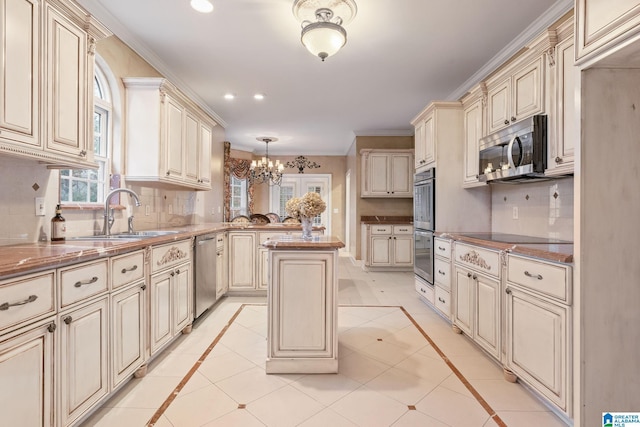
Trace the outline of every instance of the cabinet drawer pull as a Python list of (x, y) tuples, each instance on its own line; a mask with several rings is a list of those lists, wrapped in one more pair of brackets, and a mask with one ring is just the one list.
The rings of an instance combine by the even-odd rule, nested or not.
[(131, 266), (133, 267), (127, 268), (123, 268), (121, 271), (122, 274), (124, 274), (128, 272), (137, 270), (138, 266), (136, 265)]
[(445, 248), (440, 246), (438, 246), (438, 249), (441, 251), (445, 251)]
[(53, 333), (57, 328), (57, 324), (56, 326), (55, 322), (52, 322), (47, 328), (48, 332)]
[(438, 270), (438, 273), (442, 275), (445, 275), (446, 273), (440, 270)]
[(409, 230), (407, 229), (399, 229), (399, 231), (405, 231), (405, 232)]
[(438, 300), (442, 303), (446, 303), (446, 301), (440, 297), (438, 297)]
[(63, 320), (65, 324), (69, 325), (73, 320), (71, 316), (66, 316)]
[(36, 301), (37, 297), (36, 295), (30, 295), (29, 297), (21, 301), (16, 302), (12, 303), (6, 302), (0, 305), (0, 311), (4, 311), (9, 309), (11, 307), (24, 305), (32, 302)]
[(538, 278), (536, 279), (541, 280), (543, 279), (542, 275), (538, 274), (532, 274), (527, 271), (524, 271), (525, 276), (533, 278)]
[(84, 280), (78, 281), (73, 285), (77, 288), (79, 288), (84, 285), (88, 285), (94, 283), (98, 281), (98, 277), (97, 276), (93, 276), (91, 279), (87, 280)]

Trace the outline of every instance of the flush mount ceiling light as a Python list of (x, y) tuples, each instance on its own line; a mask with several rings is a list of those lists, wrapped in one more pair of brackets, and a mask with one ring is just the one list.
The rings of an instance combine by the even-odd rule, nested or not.
[(346, 43), (347, 37), (346, 30), (341, 26), (350, 22), (355, 16), (357, 12), (357, 7), (354, 0), (295, 0), (293, 6), (293, 14), (301, 23), (302, 29), (301, 40), (303, 45), (314, 55), (320, 57), (322, 61), (338, 52)]
[(269, 158), (268, 151), (268, 143), (276, 141), (279, 139), (272, 137), (258, 137), (257, 140), (265, 142), (266, 146), (266, 154), (260, 161), (253, 160), (250, 166), (249, 177), (252, 182), (258, 184), (263, 183), (267, 183), (270, 185), (280, 185), (282, 178), (282, 174), (285, 166), (278, 159), (275, 163)]
[(214, 8), (212, 3), (210, 1), (206, 0), (191, 0), (190, 4), (192, 8), (199, 12), (204, 13), (208, 13), (212, 12)]

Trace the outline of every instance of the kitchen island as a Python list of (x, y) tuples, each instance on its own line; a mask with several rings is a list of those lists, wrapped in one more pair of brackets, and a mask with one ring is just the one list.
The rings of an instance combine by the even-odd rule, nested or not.
[(337, 272), (338, 258), (338, 249), (344, 247), (344, 243), (332, 236), (319, 236), (309, 240), (302, 240), (298, 234), (268, 240), (261, 245), (269, 249), (268, 327), (266, 373), (338, 373), (337, 308), (338, 284)]

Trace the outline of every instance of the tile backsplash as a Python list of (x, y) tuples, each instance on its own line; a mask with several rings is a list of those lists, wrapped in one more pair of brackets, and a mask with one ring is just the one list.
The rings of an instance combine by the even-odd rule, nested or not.
[(497, 232), (510, 233), (534, 236), (555, 238), (572, 241), (573, 233), (574, 177), (527, 183), (514, 185), (510, 184), (492, 184), (492, 231)]

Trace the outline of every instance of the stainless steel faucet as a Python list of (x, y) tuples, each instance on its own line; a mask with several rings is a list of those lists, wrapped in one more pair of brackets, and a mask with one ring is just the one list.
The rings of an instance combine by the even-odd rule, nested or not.
[[(110, 235), (110, 230), (112, 225), (114, 221), (113, 214), (109, 207), (111, 197), (115, 194), (119, 192), (125, 192), (130, 194), (134, 198), (136, 206), (141, 206), (141, 203), (137, 194), (133, 191), (129, 189), (123, 188), (117, 188), (108, 193), (106, 197), (105, 196), (104, 214), (103, 235)], [(132, 229), (132, 216), (129, 221), (129, 226), (131, 232)]]

